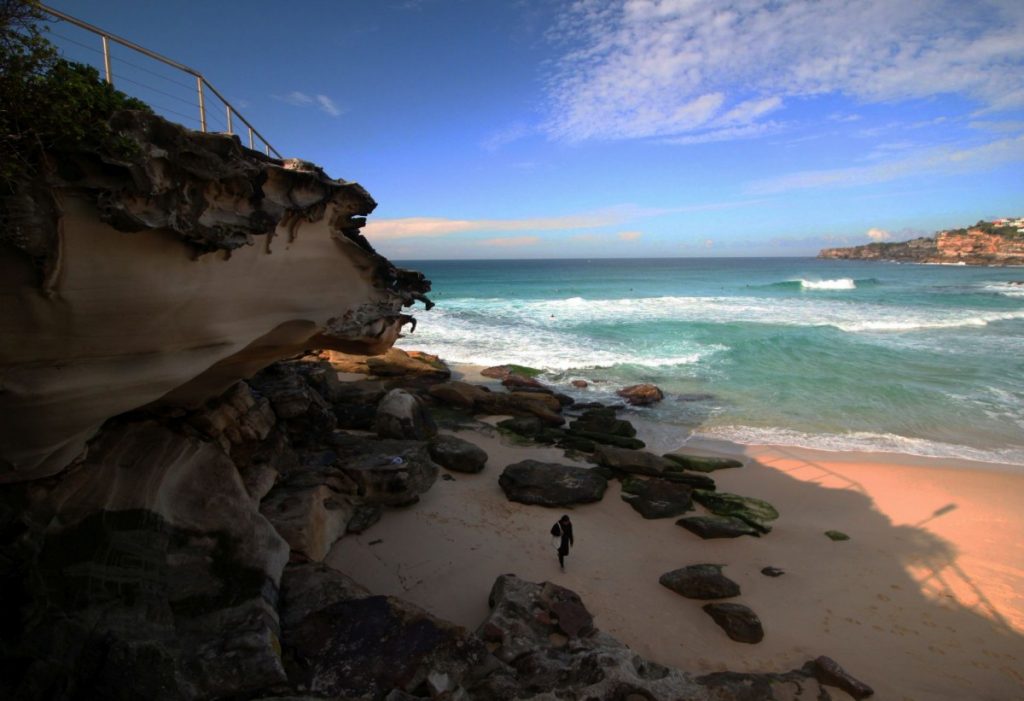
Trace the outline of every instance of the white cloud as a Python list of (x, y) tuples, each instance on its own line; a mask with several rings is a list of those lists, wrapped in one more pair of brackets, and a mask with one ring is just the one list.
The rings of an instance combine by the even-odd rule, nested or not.
[(300, 91), (292, 91), (286, 95), (280, 96), (274, 96), (275, 98), (293, 105), (299, 106), (308, 105), (313, 103), (313, 98), (310, 96)]
[[(1024, 3), (1012, 0), (858, 0), (790, 0), (781, 3), (774, 0), (578, 0), (563, 16), (554, 35), (567, 45), (547, 85), (552, 109), (544, 129), (554, 138), (570, 141), (656, 137), (681, 137), (718, 132), (722, 138), (755, 135), (754, 131), (738, 131), (731, 135), (722, 129), (763, 124), (767, 115), (781, 110), (786, 99), (838, 93), (870, 104), (954, 93), (972, 99), (988, 110), (1024, 107)], [(856, 116), (837, 115), (839, 122)]]
[(342, 110), (338, 107), (336, 105), (330, 97), (319, 93), (316, 97), (317, 102), (321, 110), (333, 117), (337, 117), (342, 114)]
[(362, 232), (370, 239), (381, 240), (423, 237), (438, 237), (468, 232), (566, 230), (606, 226), (620, 223), (625, 215), (625, 210), (610, 210), (606, 211), (563, 216), (501, 220), (493, 219), (455, 219), (435, 217), (414, 217), (374, 220), (367, 223)]
[(712, 248), (714, 245), (714, 240), (712, 239), (706, 239), (703, 245), (707, 248)]
[(625, 231), (619, 233), (618, 236), (619, 239), (625, 241), (634, 241), (639, 239), (643, 236), (642, 232), (638, 231)]
[(481, 241), (480, 244), (489, 246), (502, 247), (513, 247), (535, 245), (541, 241), (540, 237), (536, 236), (521, 236), (517, 237), (502, 237), (489, 239)]
[(877, 228), (871, 228), (866, 233), (867, 237), (877, 242), (885, 241), (891, 239), (891, 234), (885, 230)]
[(329, 96), (322, 94), (311, 95), (300, 91), (293, 91), (285, 95), (273, 95), (274, 98), (292, 105), (301, 107), (314, 106), (331, 116), (336, 117), (340, 116), (343, 112)]
[(749, 192), (764, 195), (803, 189), (826, 187), (857, 186), (890, 181), (916, 174), (944, 175), (982, 170), (994, 167), (1004, 163), (1024, 161), (1024, 135), (966, 148), (953, 148), (947, 147), (923, 149), (900, 158), (865, 166), (827, 170), (803, 171), (753, 182), (747, 188)]

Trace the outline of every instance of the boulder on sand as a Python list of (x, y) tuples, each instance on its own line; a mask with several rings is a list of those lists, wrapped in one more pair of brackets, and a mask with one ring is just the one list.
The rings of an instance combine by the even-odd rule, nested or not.
[(431, 441), (429, 448), (430, 454), (435, 462), (450, 470), (467, 473), (477, 473), (483, 470), (489, 455), (485, 451), (469, 441), (450, 435), (439, 435)]
[(678, 520), (676, 524), (688, 530), (704, 539), (725, 538), (733, 538), (745, 535), (751, 535), (757, 537), (761, 536), (761, 531), (742, 520), (731, 516), (703, 515), (698, 516), (685, 517)]
[(528, 460), (506, 466), (499, 479), (499, 485), (511, 501), (544, 506), (563, 506), (600, 501), (607, 487), (607, 481), (603, 476), (588, 468)]
[(759, 617), (747, 606), (735, 603), (709, 603), (702, 607), (725, 632), (734, 641), (753, 644), (760, 643), (764, 636), (763, 628)]
[(740, 588), (737, 583), (722, 574), (722, 565), (712, 564), (699, 564), (688, 566), (665, 573), (659, 578), (659, 582), (664, 586), (687, 598), (708, 600), (728, 598), (740, 595)]
[(663, 456), (677, 465), (677, 469), (701, 472), (710, 472), (722, 469), (735, 468), (743, 467), (743, 463), (735, 459), (712, 457), (685, 455), (674, 453), (668, 453)]
[(690, 487), (655, 478), (649, 479), (628, 478), (622, 482), (622, 499), (646, 519), (653, 519), (677, 516), (693, 509), (692, 491)]
[(595, 448), (594, 455), (600, 465), (624, 472), (653, 476), (661, 476), (669, 465), (668, 461), (656, 455), (644, 451), (627, 449), (612, 446), (602, 445)]

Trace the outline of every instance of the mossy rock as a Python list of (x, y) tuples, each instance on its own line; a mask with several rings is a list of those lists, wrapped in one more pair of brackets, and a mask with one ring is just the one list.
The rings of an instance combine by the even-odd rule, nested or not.
[(850, 536), (840, 531), (836, 530), (829, 530), (824, 533), (827, 537), (834, 541), (843, 541), (850, 540)]
[(767, 523), (779, 518), (779, 512), (769, 503), (760, 499), (732, 494), (699, 489), (694, 491), (693, 499), (706, 508), (715, 515), (736, 517), (765, 534), (771, 531), (771, 527)]
[(662, 478), (672, 482), (688, 485), (696, 489), (701, 489), (713, 491), (716, 490), (716, 482), (705, 474), (690, 473), (685, 471), (678, 471), (666, 470)]
[(501, 421), (496, 425), (499, 429), (513, 433), (520, 436), (535, 437), (542, 433), (545, 429), (545, 425), (538, 417), (515, 417)]
[(574, 430), (570, 428), (569, 435), (585, 438), (595, 442), (627, 449), (632, 449), (637, 450), (645, 447), (645, 443), (638, 439), (595, 432)]
[(707, 473), (722, 469), (736, 468), (743, 467), (743, 462), (734, 459), (711, 457), (684, 455), (669, 453), (662, 456), (675, 464), (678, 470), (689, 470)]
[(586, 453), (591, 453), (595, 450), (596, 446), (595, 442), (587, 438), (573, 435), (567, 433), (558, 440), (557, 445), (565, 450), (578, 451)]
[(512, 373), (518, 374), (526, 377), (535, 378), (543, 373), (544, 371), (540, 369), (514, 364), (510, 364), (505, 366)]

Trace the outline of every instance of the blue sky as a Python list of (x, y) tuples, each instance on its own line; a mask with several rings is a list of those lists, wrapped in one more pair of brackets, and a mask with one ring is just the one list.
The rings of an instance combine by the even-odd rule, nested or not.
[[(246, 1), (51, 0), (50, 5), (200, 70), (286, 156), (315, 161), (332, 176), (361, 182), (380, 203), (365, 232), (381, 253), (397, 259), (814, 255), (822, 247), (907, 238), (996, 216), (1024, 214), (1024, 2), (976, 0), (792, 0), (788, 2), (669, 0), (461, 0)], [(190, 126), (197, 126), (194, 92), (187, 80), (117, 46), (113, 53), (116, 84)], [(54, 24), (52, 38), (72, 58), (98, 64), (97, 40), (68, 25)], [(212, 126), (223, 129), (222, 107), (210, 105)]]

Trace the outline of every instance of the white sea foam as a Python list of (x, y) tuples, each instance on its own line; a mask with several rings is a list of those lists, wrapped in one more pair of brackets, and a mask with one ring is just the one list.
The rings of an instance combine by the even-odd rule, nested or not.
[(553, 371), (632, 365), (640, 367), (655, 368), (692, 365), (707, 356), (722, 350), (722, 346), (681, 342), (647, 351), (641, 347), (622, 342), (608, 342), (598, 345), (590, 339), (565, 332), (556, 325), (542, 326), (531, 322), (529, 314), (523, 314), (517, 323), (508, 324), (508, 310), (492, 319), (486, 317), (466, 318), (450, 311), (432, 312), (426, 321), (422, 316), (416, 332), (398, 345), (436, 354), (451, 362), (484, 365), (511, 363)]
[(1004, 282), (985, 285), (984, 289), (988, 291), (1011, 297), (1024, 297), (1024, 284)]
[(805, 289), (816, 290), (849, 290), (856, 289), (856, 285), (854, 280), (850, 278), (839, 278), (841, 279), (818, 280), (812, 280), (800, 279), (801, 287)]
[(810, 434), (790, 429), (778, 428), (759, 428), (744, 426), (720, 426), (701, 428), (692, 435), (697, 438), (719, 439), (749, 445), (783, 445), (836, 452), (849, 451), (897, 453), (927, 457), (950, 458), (1024, 466), (1024, 450), (1019, 449), (989, 450), (885, 433), (861, 432), (852, 432), (844, 434)]
[[(831, 326), (847, 332), (898, 332), (965, 327), (983, 327), (993, 322), (1024, 319), (1024, 310), (1008, 311), (904, 307), (808, 298), (781, 299), (742, 296), (738, 297), (664, 297), (587, 300), (580, 297), (552, 300), (459, 299), (446, 301), (444, 314), (474, 316), (494, 327), (503, 328), (502, 335), (507, 336), (514, 326), (527, 325), (531, 337), (536, 329), (557, 329), (585, 324), (621, 325), (631, 323), (667, 322), (748, 323), (812, 327)], [(425, 326), (433, 325), (435, 317), (420, 316)]]

